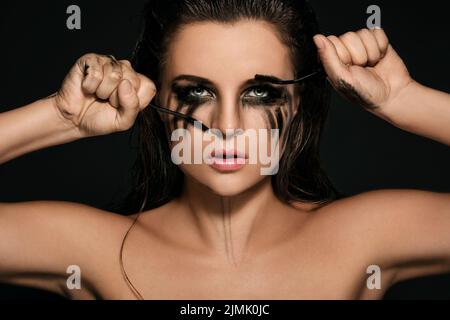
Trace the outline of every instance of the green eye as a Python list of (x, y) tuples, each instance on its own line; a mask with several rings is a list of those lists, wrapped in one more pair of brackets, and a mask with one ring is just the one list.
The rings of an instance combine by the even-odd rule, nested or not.
[(255, 88), (251, 90), (250, 90), (248, 95), (249, 97), (260, 98), (266, 98), (268, 95), (269, 94), (268, 91), (262, 88)]
[(205, 89), (201, 87), (195, 87), (190, 90), (190, 95), (196, 97), (203, 97), (208, 96), (210, 95), (208, 91)]

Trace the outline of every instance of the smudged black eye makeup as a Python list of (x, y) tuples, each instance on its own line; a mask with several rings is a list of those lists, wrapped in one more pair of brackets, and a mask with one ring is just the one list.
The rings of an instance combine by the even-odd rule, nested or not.
[(253, 106), (271, 106), (276, 105), (278, 106), (286, 104), (288, 100), (288, 94), (285, 88), (278, 88), (271, 85), (265, 84), (260, 84), (252, 87), (246, 90), (246, 95), (244, 95), (243, 100), (244, 105)]
[[(277, 128), (282, 130), (287, 119), (292, 112), (292, 97), (285, 85), (269, 83), (265, 80), (249, 79), (244, 85), (240, 98), (241, 102), (244, 107), (248, 107), (261, 111), (268, 128)], [(208, 79), (192, 75), (181, 75), (172, 80), (171, 85), (172, 94), (175, 99), (177, 104), (176, 111), (191, 117), (200, 106), (207, 105), (216, 101), (218, 94), (216, 90), (216, 85)], [(172, 120), (173, 127), (177, 129), (179, 121), (183, 121), (183, 127), (187, 129), (188, 122), (174, 117)]]
[(185, 105), (194, 105), (203, 103), (213, 97), (213, 95), (208, 88), (206, 88), (201, 85), (188, 85), (172, 84), (172, 90), (176, 98), (179, 103), (183, 103)]
[[(249, 106), (269, 106), (285, 104), (288, 100), (288, 94), (286, 89), (267, 84), (259, 84), (246, 89), (242, 97), (243, 104)], [(172, 89), (178, 102), (190, 107), (194, 106), (198, 106), (214, 99), (216, 95), (211, 88), (204, 87), (203, 85), (187, 85), (173, 84)]]

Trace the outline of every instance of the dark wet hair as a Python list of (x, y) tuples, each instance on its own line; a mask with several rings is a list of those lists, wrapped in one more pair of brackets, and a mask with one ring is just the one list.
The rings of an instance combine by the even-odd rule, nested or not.
[[(168, 45), (177, 31), (187, 24), (207, 21), (223, 23), (232, 23), (243, 19), (252, 20), (262, 20), (272, 24), (283, 42), (290, 50), (297, 77), (317, 69), (320, 64), (312, 37), (319, 32), (316, 17), (308, 1), (302, 0), (150, 0), (146, 6), (143, 15), (143, 27), (132, 57), (132, 64), (136, 71), (150, 77), (159, 89)], [(325, 77), (315, 77), (309, 79), (298, 89), (301, 96), (299, 110), (289, 127), (286, 148), (280, 160), (278, 173), (271, 178), (274, 191), (279, 199), (286, 202), (296, 201), (325, 204), (341, 196), (322, 169), (319, 157), (320, 140), (329, 108), (330, 88)], [(135, 173), (133, 189), (117, 211), (124, 214), (130, 214), (161, 206), (180, 194), (183, 183), (184, 173), (172, 162), (164, 125), (158, 113), (152, 108), (146, 108), (138, 116), (133, 133), (136, 139), (138, 156), (134, 168)]]

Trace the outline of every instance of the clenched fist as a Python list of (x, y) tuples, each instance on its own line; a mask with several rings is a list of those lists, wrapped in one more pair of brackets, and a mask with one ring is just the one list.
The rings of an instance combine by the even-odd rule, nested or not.
[(111, 56), (92, 54), (86, 54), (80, 58), (70, 70), (55, 98), (57, 108), (63, 117), (74, 124), (84, 136), (90, 136), (103, 135), (115, 132), (128, 130), (133, 124), (139, 112), (147, 106), (156, 94), (155, 84), (145, 76), (134, 71), (129, 61), (124, 60), (118, 61)]
[(392, 110), (396, 99), (400, 94), (412, 81), (406, 66), (390, 44), (385, 32), (381, 29), (362, 29), (356, 32), (348, 32), (338, 37), (333, 35), (326, 37), (322, 35), (315, 35), (314, 40), (318, 49), (319, 55), (330, 82), (336, 90), (350, 100), (364, 107), (369, 111), (382, 114)]

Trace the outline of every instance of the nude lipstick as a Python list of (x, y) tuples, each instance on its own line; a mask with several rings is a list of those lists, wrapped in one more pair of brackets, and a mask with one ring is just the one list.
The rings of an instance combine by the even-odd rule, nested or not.
[(239, 152), (235, 150), (228, 150), (222, 149), (224, 150), (213, 150), (210, 155), (210, 157), (212, 160), (212, 164), (210, 164), (211, 167), (220, 172), (231, 172), (236, 171), (240, 169), (245, 165), (247, 157), (245, 153)]

